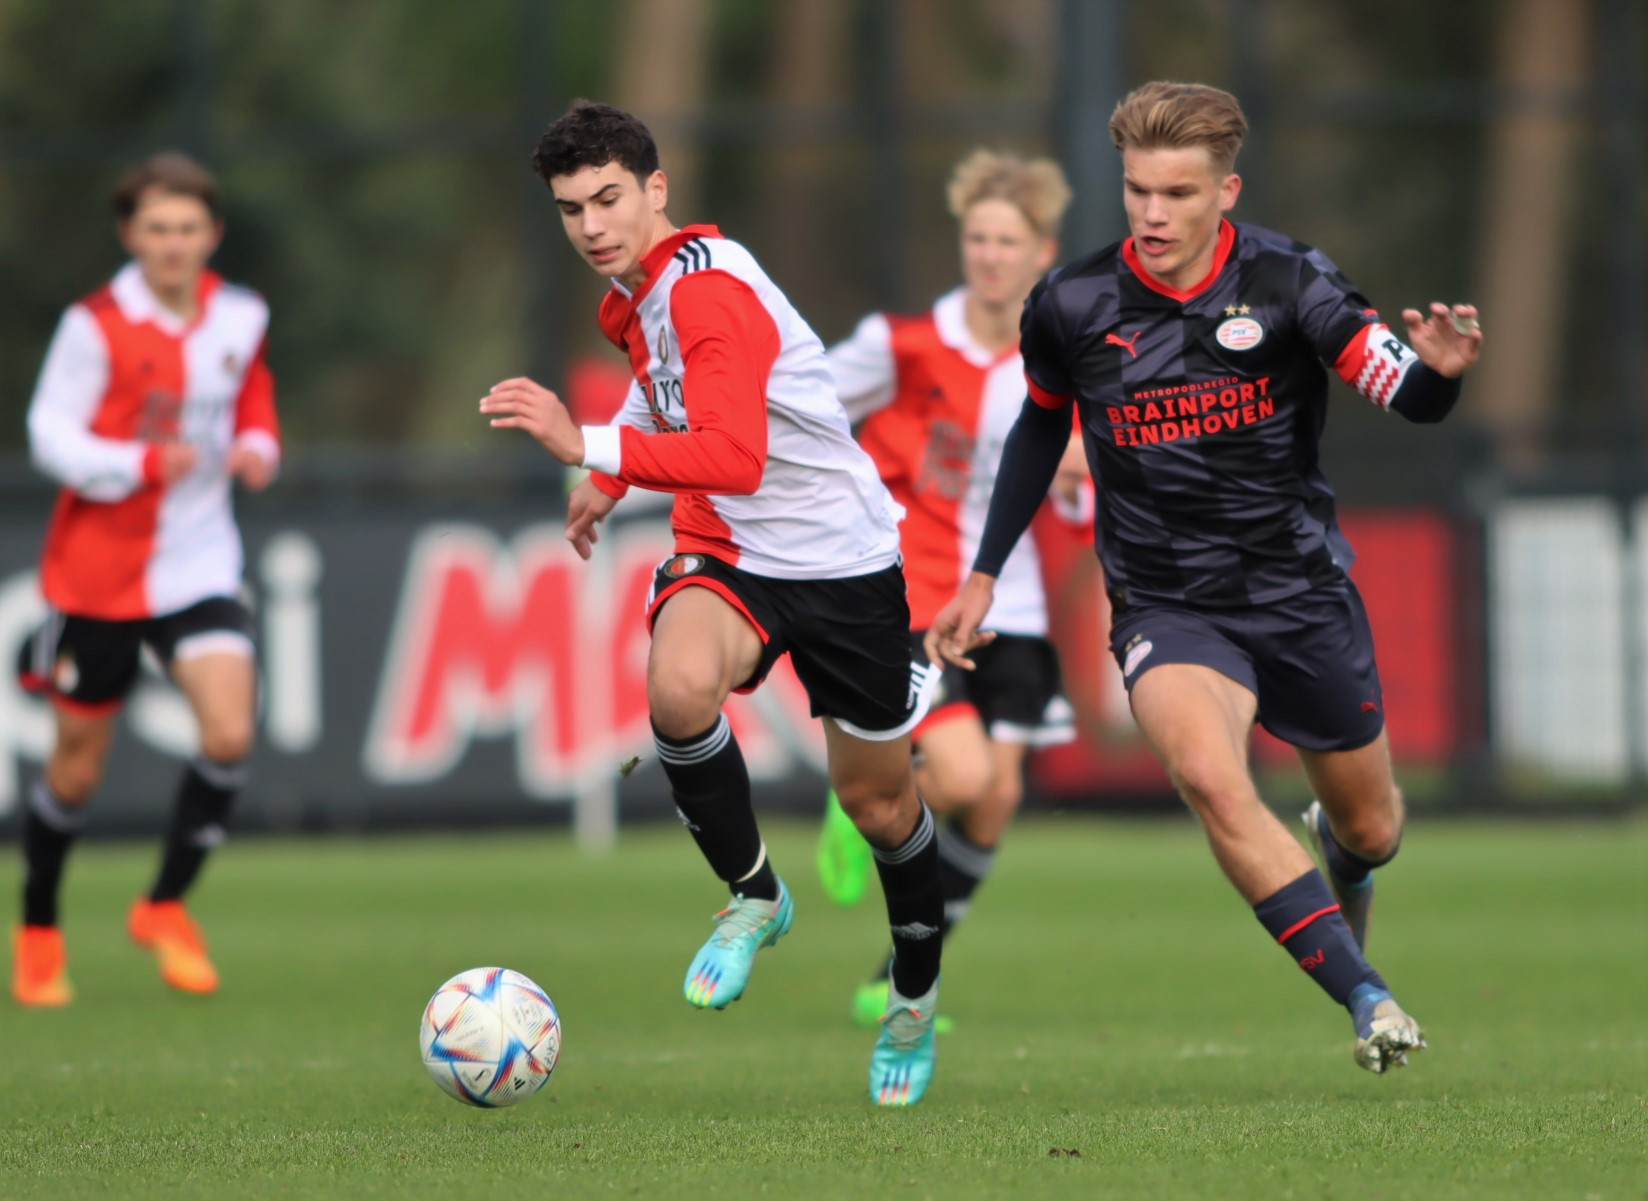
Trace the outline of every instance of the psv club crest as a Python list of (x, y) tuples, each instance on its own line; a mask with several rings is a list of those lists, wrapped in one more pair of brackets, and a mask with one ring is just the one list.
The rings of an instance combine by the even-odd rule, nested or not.
[[(1217, 328), (1215, 338), (1221, 346), (1230, 351), (1245, 351), (1256, 347), (1263, 341), (1265, 334), (1263, 326), (1256, 320), (1246, 315), (1249, 305), (1240, 306), (1238, 315), (1229, 315)], [(1237, 307), (1232, 306), (1225, 311), (1229, 314)]]

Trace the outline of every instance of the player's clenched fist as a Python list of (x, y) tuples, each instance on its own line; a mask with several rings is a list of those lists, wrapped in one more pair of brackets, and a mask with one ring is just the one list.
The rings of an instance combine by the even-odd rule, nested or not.
[(970, 574), (959, 594), (941, 610), (924, 636), (923, 645), (930, 662), (937, 665), (953, 664), (972, 671), (976, 665), (966, 654), (995, 640), (995, 632), (979, 630), (993, 602), (995, 578), (977, 571)]
[(555, 393), (527, 378), (521, 377), (506, 380), (496, 385), (480, 402), (480, 411), (489, 416), (492, 427), (520, 429), (528, 433), (542, 444), (561, 462), (568, 465), (581, 465), (586, 452), (581, 431)]

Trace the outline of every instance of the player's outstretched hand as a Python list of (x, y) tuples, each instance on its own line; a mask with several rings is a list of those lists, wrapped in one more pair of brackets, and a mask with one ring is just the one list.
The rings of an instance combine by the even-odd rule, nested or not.
[(249, 446), (237, 446), (232, 448), (226, 462), (227, 471), (232, 476), (239, 479), (242, 485), (253, 491), (261, 491), (270, 485), (276, 473), (275, 465), (261, 452)]
[(584, 439), (580, 430), (556, 393), (522, 376), (500, 382), (480, 402), (480, 411), (491, 417), (490, 426), (524, 430), (540, 442), (562, 463), (575, 466), (582, 464), (585, 453)]
[(1482, 343), (1482, 334), (1478, 321), (1477, 309), (1470, 305), (1447, 305), (1432, 301), (1427, 315), (1413, 309), (1404, 310), (1402, 315), (1407, 327), (1410, 342), (1421, 361), (1446, 378), (1458, 378), (1477, 361)]
[(972, 650), (995, 641), (995, 632), (979, 630), (993, 602), (995, 577), (973, 571), (964, 583), (962, 591), (940, 611), (924, 637), (924, 649), (931, 663), (940, 666), (952, 664), (972, 671), (976, 665), (967, 655)]
[(597, 525), (615, 508), (617, 500), (585, 479), (569, 495), (565, 537), (573, 546), (581, 558), (587, 561), (591, 558), (593, 545), (599, 540)]

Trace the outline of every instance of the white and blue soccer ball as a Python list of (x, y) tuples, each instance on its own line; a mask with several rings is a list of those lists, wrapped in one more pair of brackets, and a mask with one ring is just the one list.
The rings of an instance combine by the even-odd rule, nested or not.
[(482, 1107), (512, 1106), (540, 1091), (556, 1068), (561, 1044), (561, 1026), (558, 1012), (546, 992), (524, 974), (497, 966), (465, 970), (441, 985), (426, 1005), (420, 1027), (420, 1046), (423, 1063), (437, 1085), (456, 1100)]

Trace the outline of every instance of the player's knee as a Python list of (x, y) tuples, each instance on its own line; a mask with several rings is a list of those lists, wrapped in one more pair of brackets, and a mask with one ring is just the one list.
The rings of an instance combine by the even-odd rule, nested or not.
[(1393, 787), (1390, 803), (1358, 807), (1342, 818), (1336, 817), (1332, 824), (1334, 838), (1349, 852), (1368, 863), (1381, 865), (1394, 858), (1400, 846), (1403, 829), (1403, 805), (1400, 790)]
[(1016, 774), (998, 775), (993, 782), (989, 803), (991, 808), (1009, 817), (1017, 811), (1021, 805), (1024, 797), (1024, 790), (1022, 778)]
[(649, 707), (653, 723), (660, 732), (671, 738), (688, 738), (703, 731), (715, 722), (724, 698), (717, 681), (705, 673), (673, 668), (653, 672), (648, 679)]
[(1208, 826), (1219, 826), (1239, 820), (1239, 815), (1256, 801), (1251, 783), (1243, 772), (1232, 770), (1229, 764), (1210, 757), (1205, 759), (1189, 759), (1176, 764), (1170, 774), (1181, 796)]
[(227, 764), (237, 763), (246, 758), (251, 751), (254, 738), (253, 723), (249, 720), (221, 719), (203, 725), (201, 732), (201, 752), (204, 757), (216, 763)]
[(54, 796), (66, 806), (77, 807), (87, 803), (101, 782), (104, 766), (104, 757), (97, 754), (73, 754), (60, 751), (49, 762), (47, 773), (47, 782)]
[(835, 787), (840, 804), (862, 834), (874, 845), (893, 845), (903, 831), (898, 829), (908, 807), (913, 803), (907, 779), (863, 776), (847, 780), (837, 780)]
[(968, 811), (984, 803), (991, 796), (992, 784), (988, 763), (979, 768), (967, 770), (955, 765), (936, 770), (930, 764), (920, 779), (921, 795), (935, 812), (946, 814)]

